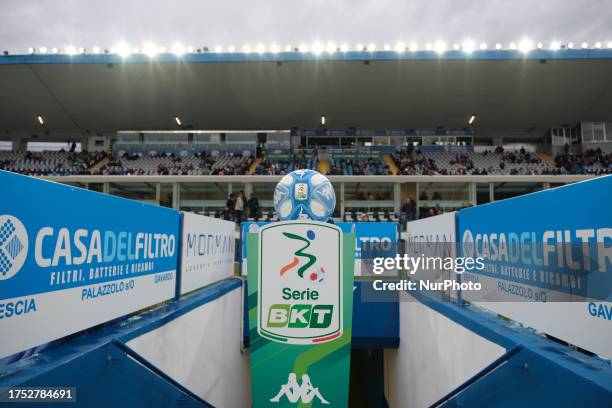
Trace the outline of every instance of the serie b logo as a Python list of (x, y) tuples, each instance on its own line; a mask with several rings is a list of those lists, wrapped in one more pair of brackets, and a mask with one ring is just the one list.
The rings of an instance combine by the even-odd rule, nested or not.
[(261, 336), (273, 341), (289, 344), (316, 344), (333, 340), (342, 335), (343, 317), (342, 232), (336, 225), (312, 221), (289, 221), (267, 225), (261, 229), (259, 244), (258, 332)]

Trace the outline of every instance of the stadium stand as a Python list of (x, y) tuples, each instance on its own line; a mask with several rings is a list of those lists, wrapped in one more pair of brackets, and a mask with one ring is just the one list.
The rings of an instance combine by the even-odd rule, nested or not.
[(49, 152), (11, 151), (0, 151), (0, 169), (7, 170), (12, 172), (35, 176), (58, 176), (81, 175), (91, 174), (89, 169), (106, 157), (103, 152), (79, 152), (53, 151)]
[[(79, 153), (62, 151), (29, 152), (5, 151), (0, 152), (0, 169), (33, 176), (104, 175), (284, 175), (298, 168), (321, 169), (322, 162), (314, 152), (296, 149), (293, 153), (271, 154), (258, 158), (258, 162), (250, 172), (249, 167), (254, 161), (250, 154), (221, 152), (217, 151), (210, 153), (201, 152), (183, 156), (172, 153), (162, 153), (152, 152), (148, 155), (124, 151), (116, 152), (111, 158), (101, 152), (90, 153), (85, 151)], [(581, 154), (560, 153), (551, 160), (546, 160), (543, 155), (522, 150), (505, 150), (498, 148), (481, 152), (471, 152), (425, 151), (404, 149), (391, 155), (392, 164), (396, 165), (398, 175), (559, 175), (576, 174), (599, 175), (612, 173), (612, 154), (606, 154), (600, 149), (590, 149)], [(368, 156), (331, 154), (329, 160), (329, 175), (393, 175), (392, 169), (382, 156), (373, 154)]]
[(160, 156), (158, 155), (146, 157), (136, 154), (126, 153), (119, 158), (115, 158), (109, 162), (104, 167), (100, 169), (98, 174), (109, 175), (247, 175), (250, 163), (249, 156), (240, 156), (229, 153), (218, 157), (208, 154), (202, 153), (195, 156), (181, 157), (177, 157), (173, 154)]

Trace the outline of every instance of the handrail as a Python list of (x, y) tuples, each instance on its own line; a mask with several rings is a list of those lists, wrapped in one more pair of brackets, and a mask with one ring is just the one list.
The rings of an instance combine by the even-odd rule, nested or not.
[[(449, 183), (456, 182), (460, 183), (475, 182), (483, 183), (496, 182), (529, 182), (552, 183), (570, 183), (587, 180), (598, 177), (593, 175), (465, 175), (449, 175), (419, 176), (397, 175), (393, 176), (385, 175), (364, 175), (360, 176), (328, 175), (331, 182), (374, 183), (441, 182)], [(229, 183), (257, 183), (278, 182), (284, 176), (280, 175), (267, 176), (263, 175), (245, 175), (241, 176), (227, 175), (223, 176), (213, 175), (192, 176), (186, 175), (74, 175), (70, 176), (43, 176), (39, 178), (64, 183), (101, 183), (105, 182), (122, 183), (139, 183), (150, 182), (173, 183), (199, 183), (206, 182)]]

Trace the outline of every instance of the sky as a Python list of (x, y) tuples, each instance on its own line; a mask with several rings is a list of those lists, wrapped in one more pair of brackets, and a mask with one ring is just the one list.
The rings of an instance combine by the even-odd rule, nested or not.
[(598, 41), (605, 44), (612, 40), (612, 0), (327, 0), (214, 0), (0, 0), (0, 50), (7, 50), (14, 54), (26, 53), (28, 48), (53, 47), (64, 49), (69, 45), (91, 49), (95, 46), (108, 49), (121, 42), (132, 47), (142, 47), (148, 43), (169, 48), (178, 43), (197, 48), (208, 46), (212, 51), (218, 44), (226, 49), (230, 44), (236, 47), (277, 44), (282, 48), (289, 45), (321, 43), (348, 44), (352, 49), (358, 44), (375, 44), (379, 47), (400, 42), (424, 44), (443, 41), (450, 45), (468, 40), (492, 45), (498, 43), (506, 44), (526, 38), (549, 44), (553, 41), (593, 44)]

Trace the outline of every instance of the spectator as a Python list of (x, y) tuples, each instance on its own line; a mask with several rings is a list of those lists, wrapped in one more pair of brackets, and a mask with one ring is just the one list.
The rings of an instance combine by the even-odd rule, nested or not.
[(243, 216), (245, 208), (245, 196), (243, 191), (240, 191), (236, 198), (235, 203), (235, 218), (237, 223), (240, 224), (243, 220)]
[(247, 207), (249, 211), (249, 216), (255, 220), (256, 221), (258, 221), (260, 217), (260, 211), (258, 199), (253, 195), (251, 195), (251, 196), (247, 202)]
[(416, 208), (415, 203), (409, 195), (405, 201), (401, 208), (401, 221), (404, 226), (404, 230), (407, 223), (414, 220)]
[(224, 211), (224, 219), (227, 220), (234, 220), (234, 214), (236, 202), (235, 195), (235, 193), (231, 193), (228, 198)]

